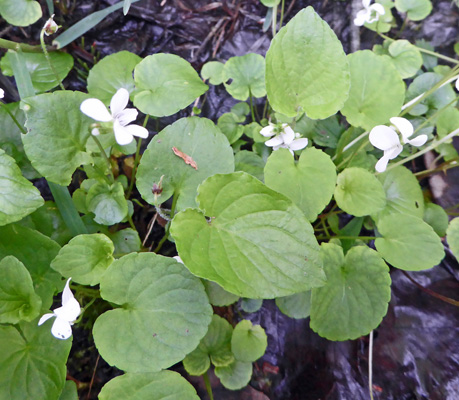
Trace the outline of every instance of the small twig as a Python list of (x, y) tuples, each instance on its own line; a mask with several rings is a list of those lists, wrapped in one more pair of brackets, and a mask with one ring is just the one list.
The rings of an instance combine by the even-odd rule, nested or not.
[(158, 214), (159, 213), (155, 213), (154, 217), (153, 217), (148, 226), (149, 226), (148, 229), (147, 233), (142, 243), (142, 246), (145, 247), (145, 245), (150, 235), (157, 218)]
[(430, 295), (438, 299), (454, 306), (459, 307), (459, 301), (450, 298), (442, 295), (427, 288), (423, 286), (417, 282), (406, 272), (402, 270), (402, 273), (414, 284), (420, 289)]
[(373, 330), (372, 330), (369, 335), (369, 354), (368, 375), (368, 380), (369, 388), (370, 400), (374, 400), (373, 393), (373, 374), (372, 370), (373, 362)]
[(89, 388), (87, 396), (87, 400), (91, 399), (90, 398), (92, 387), (94, 382), (95, 376), (96, 371), (100, 357), (100, 354), (98, 354), (98, 357), (97, 357), (95, 366), (93, 372), (89, 387)]

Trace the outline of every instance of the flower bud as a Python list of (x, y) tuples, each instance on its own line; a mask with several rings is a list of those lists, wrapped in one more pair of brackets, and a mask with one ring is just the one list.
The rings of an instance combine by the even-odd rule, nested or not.
[(49, 36), (55, 33), (56, 33), (59, 28), (59, 27), (54, 20), (54, 13), (47, 21), (44, 26), (43, 28), (45, 35)]

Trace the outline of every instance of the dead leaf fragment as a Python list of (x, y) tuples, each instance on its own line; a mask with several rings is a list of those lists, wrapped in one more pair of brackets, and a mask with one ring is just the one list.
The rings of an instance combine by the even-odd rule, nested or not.
[(198, 167), (195, 161), (188, 155), (179, 150), (175, 147), (172, 148), (172, 149), (175, 155), (176, 155), (179, 157), (184, 160), (184, 162), (192, 167), (196, 170), (198, 170)]

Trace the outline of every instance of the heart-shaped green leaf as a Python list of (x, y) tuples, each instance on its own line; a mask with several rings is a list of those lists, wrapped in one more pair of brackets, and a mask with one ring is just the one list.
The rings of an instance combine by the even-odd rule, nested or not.
[(356, 167), (345, 168), (338, 176), (334, 195), (338, 206), (346, 212), (355, 216), (363, 216), (372, 214), (378, 212), (386, 206), (386, 196), (382, 185), (374, 175), (365, 169)]
[(228, 292), (215, 282), (209, 281), (203, 279), (202, 281), (204, 285), (207, 294), (209, 298), (210, 304), (221, 307), (230, 305), (236, 302), (239, 298), (238, 296)]
[(430, 0), (395, 0), (395, 6), (398, 11), (404, 13), (406, 12), (409, 19), (413, 21), (419, 21), (425, 18), (431, 13), (432, 9), (432, 4)]
[[(446, 106), (454, 100), (456, 96), (455, 92), (451, 86), (452, 85), (445, 85), (436, 89), (436, 90), (412, 107), (409, 113), (416, 116), (426, 114), (424, 113), (432, 114)], [(439, 74), (431, 72), (427, 72), (416, 77), (410, 85), (406, 93), (406, 101), (410, 101), (429, 90), (441, 80), (443, 79), (443, 76)]]
[(295, 162), (294, 158), (287, 149), (280, 149), (272, 153), (268, 159), (264, 170), (265, 182), (267, 186), (290, 198), (305, 214), (309, 221), (314, 221), (320, 213), (330, 201), (334, 192), (336, 181), (336, 168), (329, 156), (320, 150), (313, 148), (307, 148), (301, 153), (299, 161)]
[(215, 374), (220, 380), (223, 386), (231, 390), (237, 390), (242, 388), (248, 384), (252, 375), (252, 363), (241, 362), (239, 361), (235, 361), (228, 366), (216, 367), (215, 370)]
[(261, 157), (254, 152), (245, 150), (241, 150), (236, 153), (234, 158), (235, 160), (235, 171), (242, 171), (248, 173), (252, 175), (261, 181), (265, 180), (264, 179), (264, 171), (265, 163)]
[(254, 298), (272, 298), (304, 291), (323, 284), (324, 278), (319, 255), (319, 248), (311, 226), (301, 211), (284, 196), (270, 189), (251, 175), (241, 172), (223, 175), (218, 174), (209, 178), (200, 186), (197, 199), (201, 211), (194, 209), (188, 209), (177, 214), (173, 220), (171, 227), (171, 233), (175, 240), (179, 255), (187, 267), (193, 274), (218, 283), (226, 290), (243, 297)]
[(357, 246), (350, 249), (345, 256), (341, 247), (334, 244), (322, 244), (322, 256), (327, 277), (327, 282), (324, 287), (312, 289), (311, 302), (311, 328), (320, 335), (330, 340), (340, 341), (357, 338), (367, 334), (378, 326), (386, 313), (391, 294), (390, 288), (391, 282), (388, 266), (377, 252), (365, 246)]
[(386, 261), (397, 268), (410, 271), (417, 271), (431, 268), (439, 264), (445, 255), (441, 240), (431, 227), (421, 219), (407, 214), (390, 214), (378, 220), (377, 225), (378, 230), (382, 237), (375, 240), (375, 244), (376, 248)]
[(10, 24), (18, 26), (27, 26), (32, 24), (42, 17), (42, 12), (41, 7), (38, 1), (32, 0), (0, 0), (0, 15)]
[(218, 85), (223, 83), (223, 79), (222, 75), (224, 64), (220, 62), (215, 61), (211, 61), (204, 64), (201, 70), (201, 75), (204, 80), (209, 79), (209, 83), (213, 85)]
[(448, 228), (449, 219), (448, 215), (444, 209), (440, 206), (436, 204), (432, 203), (425, 204), (423, 220), (432, 227), (439, 237), (444, 237)]
[(128, 213), (128, 203), (124, 195), (124, 190), (122, 185), (119, 181), (112, 184), (108, 184), (104, 181), (102, 182), (98, 182), (89, 189), (86, 199), (86, 204), (88, 211), (95, 213), (94, 221), (104, 225), (113, 225), (122, 221), (125, 219)]
[(15, 324), (22, 320), (30, 321), (36, 318), (39, 314), (42, 302), (40, 297), (36, 295), (33, 287), (33, 283), (30, 274), (23, 264), (13, 256), (7, 256), (0, 261), (0, 323), (8, 323)]
[(57, 340), (46, 326), (38, 326), (36, 320), (31, 322), (23, 322), (18, 325), (0, 325), (0, 400), (25, 399), (36, 399), (57, 400), (62, 392), (67, 374), (66, 362), (73, 340)]
[(66, 245), (60, 249), (58, 254), (51, 264), (52, 268), (57, 271), (66, 278), (71, 277), (74, 282), (84, 285), (95, 285), (99, 283), (102, 276), (108, 267), (114, 260), (113, 256), (114, 246), (111, 240), (103, 234), (83, 234), (75, 237)]
[[(266, 96), (265, 79), (265, 60), (263, 56), (253, 53), (242, 56), (231, 57), (225, 64), (222, 73), (222, 78), (226, 89), (233, 98), (243, 101), (247, 100), (250, 95), (258, 98)], [(228, 83), (229, 79), (232, 82)]]
[(82, 164), (90, 163), (92, 159), (85, 149), (86, 142), (90, 134), (89, 127), (93, 120), (83, 114), (80, 110), (80, 103), (89, 96), (80, 92), (64, 91), (55, 91), (57, 92), (30, 97), (23, 101), (22, 106), (26, 113), (27, 118), (26, 125), (28, 133), (22, 137), (25, 151), (32, 164), (44, 177), (52, 182), (65, 186), (70, 183), (72, 175), (76, 168)]
[(154, 373), (128, 373), (124, 375), (116, 377), (108, 382), (102, 389), (99, 395), (99, 400), (120, 400), (118, 399), (140, 400), (199, 400), (195, 390), (191, 384), (184, 378), (176, 372), (166, 370)]
[(9, 114), (10, 113), (14, 116), (20, 126), (24, 126), (25, 120), (25, 114), (19, 107), (19, 102), (3, 104), (0, 108), (0, 148), (4, 150), (9, 155), (14, 158), (22, 173), (27, 179), (34, 179), (40, 177), (40, 175), (33, 167), (25, 154), (21, 137), (22, 135), (20, 130)]
[(410, 170), (402, 166), (399, 166), (384, 173), (378, 175), (378, 180), (382, 183), (387, 202), (384, 208), (371, 216), (376, 221), (384, 216), (396, 213), (407, 214), (422, 218), (424, 211), (424, 204), (423, 195), (418, 180)]
[(29, 272), (33, 281), (35, 292), (41, 297), (43, 309), (48, 309), (51, 305), (53, 301), (53, 296), (55, 292), (63, 287), (60, 274), (50, 268), (50, 264), (59, 252), (60, 247), (57, 243), (46, 236), (36, 231), (26, 227), (18, 225), (8, 225), (0, 228), (0, 260), (9, 255), (13, 256), (23, 263)]
[(397, 116), (400, 112), (405, 98), (405, 85), (397, 70), (389, 58), (384, 56), (379, 56), (368, 50), (358, 51), (347, 56), (350, 64), (351, 78), (351, 87), (347, 101), (341, 111), (347, 118), (348, 122), (354, 126), (363, 128), (368, 130), (373, 128), (374, 126), (387, 123), (391, 117)]
[(228, 365), (234, 361), (234, 356), (231, 350), (231, 341), (233, 329), (229, 322), (222, 318), (214, 314), (212, 317), (212, 321), (206, 334), (196, 349), (185, 357), (183, 364), (187, 372), (191, 375), (199, 376), (205, 373), (210, 368), (210, 362), (217, 366), (223, 366)]
[[(40, 93), (45, 92), (59, 85), (59, 84), (68, 74), (72, 70), (74, 62), (73, 58), (70, 54), (57, 51), (49, 52), (50, 63), (48, 61), (43, 53), (23, 53), (23, 58), (25, 62), (25, 67), (29, 73), (36, 93)], [(14, 76), (8, 57), (4, 56), (1, 61), (1, 65), (2, 73), (7, 76)], [(59, 83), (56, 78), (56, 73), (59, 78)], [(53, 69), (49, 66), (51, 61)]]
[[(234, 172), (234, 159), (233, 152), (226, 138), (209, 119), (193, 117), (181, 119), (170, 125), (152, 139), (142, 157), (137, 174), (137, 186), (142, 196), (148, 203), (158, 205), (164, 202), (174, 194), (178, 196), (175, 210), (182, 210), (188, 207), (196, 207), (195, 197), (198, 185), (212, 174)], [(152, 190), (154, 184), (161, 182), (162, 193), (155, 196)], [(196, 168), (186, 162), (185, 156), (190, 157)], [(182, 156), (176, 154), (173, 148), (181, 152)]]
[(349, 65), (342, 47), (341, 43), (327, 23), (319, 17), (312, 7), (307, 7), (299, 12), (286, 26), (281, 29), (273, 39), (266, 55), (266, 88), (270, 105), (276, 111), (291, 117), (295, 117), (299, 111), (304, 111), (311, 119), (324, 119), (340, 110), (348, 96), (350, 83), (349, 76)]
[(0, 226), (15, 222), (30, 214), (45, 203), (39, 192), (33, 185), (33, 184), (22, 176), (21, 171), (13, 158), (8, 155), (0, 148)]
[(283, 313), (291, 318), (299, 319), (303, 318), (307, 318), (310, 314), (311, 300), (311, 291), (307, 291), (292, 295), (278, 298), (276, 300), (276, 304), (282, 313)]
[(447, 238), (448, 244), (451, 250), (457, 259), (459, 259), (459, 218), (454, 218), (449, 224), (447, 231)]
[(234, 329), (231, 341), (231, 349), (236, 359), (236, 360), (244, 362), (253, 362), (262, 357), (266, 350), (268, 342), (267, 341), (267, 336), (263, 328), (259, 325), (253, 325), (251, 321), (247, 320), (243, 320), (238, 323)]
[(146, 57), (135, 67), (134, 74), (134, 78), (137, 90), (134, 96), (134, 104), (138, 109), (144, 113), (157, 117), (172, 115), (191, 104), (196, 98), (200, 96), (208, 90), (208, 86), (204, 84), (192, 66), (185, 60), (178, 56), (171, 54), (155, 54)]
[(406, 40), (396, 40), (389, 45), (388, 50), (394, 64), (401, 77), (404, 79), (414, 76), (421, 67), (423, 63), (423, 59), (419, 50), (409, 42)]
[(105, 57), (101, 60), (90, 70), (87, 81), (88, 87), (88, 92), (91, 96), (99, 99), (108, 105), (112, 97), (120, 88), (126, 88), (131, 94), (135, 88), (133, 76), (134, 67), (143, 59), (137, 55), (124, 50)]
[(93, 330), (95, 343), (102, 357), (110, 364), (129, 372), (154, 372), (167, 368), (180, 361), (197, 346), (200, 340), (205, 334), (211, 320), (212, 310), (200, 280), (192, 275), (174, 259), (160, 256), (153, 253), (132, 253), (113, 262), (101, 279), (101, 295), (105, 300), (123, 307), (103, 313), (96, 321)]

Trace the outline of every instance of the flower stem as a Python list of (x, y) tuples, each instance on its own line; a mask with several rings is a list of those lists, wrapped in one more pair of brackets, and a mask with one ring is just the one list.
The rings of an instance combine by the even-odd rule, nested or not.
[(94, 140), (98, 147), (100, 151), (102, 156), (105, 160), (107, 164), (107, 167), (110, 173), (109, 177), (111, 182), (114, 183), (115, 180), (113, 174), (111, 163), (103, 147), (97, 137), (91, 134), (91, 136)]
[[(30, 45), (16, 42), (0, 38), (0, 48), (18, 51), (20, 50), (25, 53), (39, 53), (43, 51), (42, 46)], [(47, 50), (52, 51), (56, 50), (52, 47), (48, 47)]]
[(279, 24), (279, 29), (283, 28), (282, 27), (284, 16), (285, 0), (282, 0), (281, 5), (281, 12)]
[(66, 90), (62, 83), (57, 72), (54, 67), (49, 56), (48, 50), (44, 40), (45, 29), (43, 28), (41, 31), (40, 35), (40, 39), (41, 47), (42, 49), (49, 66), (53, 73), (59, 85), (62, 90)]
[(202, 376), (204, 381), (207, 392), (210, 400), (214, 400), (212, 389), (209, 378), (207, 370)]
[(128, 190), (126, 194), (126, 199), (130, 199), (129, 198), (132, 192), (135, 180), (135, 176), (137, 171), (137, 168), (139, 163), (140, 147), (141, 149), (142, 138), (139, 138), (137, 143), (136, 154), (135, 154), (133, 170), (132, 171), (130, 184)]
[[(443, 55), (439, 53), (429, 50), (413, 45), (415, 47), (421, 52), (444, 60), (455, 64), (459, 64), (459, 60), (454, 59)], [(395, 40), (382, 33), (378, 32), (379, 36), (380, 36), (386, 40), (393, 41)]]
[(277, 6), (274, 6), (272, 12), (272, 33), (273, 39), (276, 34), (277, 24), (277, 13), (278, 11)]
[(168, 222), (165, 234), (158, 244), (154, 251), (154, 253), (158, 253), (164, 243), (168, 238), (169, 236), (170, 228), (172, 221), (174, 217), (176, 205), (178, 197), (178, 193), (174, 193), (173, 198), (172, 204), (170, 212), (170, 221)]
[(256, 122), (254, 111), (253, 102), (253, 97), (251, 91), (252, 90), (249, 90), (250, 106), (252, 121), (252, 122)]

